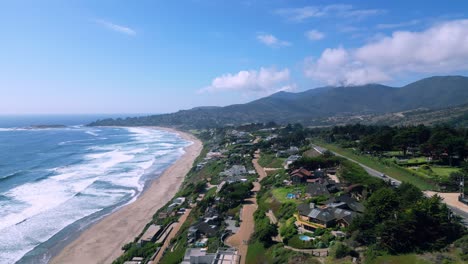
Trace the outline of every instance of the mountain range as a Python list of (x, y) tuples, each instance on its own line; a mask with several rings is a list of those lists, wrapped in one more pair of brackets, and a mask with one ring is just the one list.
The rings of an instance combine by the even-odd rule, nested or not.
[(192, 128), (202, 128), (255, 122), (300, 123), (307, 125), (331, 125), (336, 117), (344, 118), (359, 115), (369, 116), (382, 115), (419, 109), (423, 109), (425, 114), (432, 111), (468, 104), (468, 77), (460, 76), (434, 76), (417, 81), (401, 87), (392, 87), (379, 84), (370, 84), (358, 86), (336, 87), (324, 87), (312, 89), (300, 93), (281, 92), (244, 104), (238, 104), (222, 107), (198, 107), (188, 110), (183, 110), (173, 113), (121, 119), (107, 119), (97, 121), (89, 125), (139, 126), (152, 125)]

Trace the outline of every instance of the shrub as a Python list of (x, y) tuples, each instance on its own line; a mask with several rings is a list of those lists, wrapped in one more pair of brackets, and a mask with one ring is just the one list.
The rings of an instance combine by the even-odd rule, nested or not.
[(331, 255), (335, 258), (339, 259), (343, 258), (347, 256), (351, 253), (351, 249), (346, 245), (344, 243), (338, 242), (333, 246), (333, 247), (331, 250)]

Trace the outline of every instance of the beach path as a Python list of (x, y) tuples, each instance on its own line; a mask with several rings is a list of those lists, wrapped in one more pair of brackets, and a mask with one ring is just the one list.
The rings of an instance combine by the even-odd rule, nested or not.
[[(241, 264), (245, 264), (248, 248), (248, 244), (251, 237), (254, 232), (255, 223), (254, 220), (254, 213), (258, 207), (256, 196), (255, 193), (254, 196), (245, 200), (245, 204), (242, 208), (241, 216), (242, 216), (240, 227), (237, 233), (231, 236), (226, 239), (226, 244), (232, 247), (237, 248), (239, 255), (241, 256), (240, 261)], [(257, 181), (253, 183), (254, 186), (252, 190), (254, 192), (258, 192), (261, 188), (260, 181), (267, 176), (265, 170), (258, 164), (258, 160), (260, 156), (259, 150), (257, 151), (252, 161), (255, 168), (259, 176)]]

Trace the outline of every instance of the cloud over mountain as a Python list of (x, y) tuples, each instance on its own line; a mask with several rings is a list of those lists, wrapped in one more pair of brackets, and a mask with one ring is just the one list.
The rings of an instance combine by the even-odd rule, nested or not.
[(464, 70), (468, 70), (468, 23), (468, 19), (449, 21), (437, 24), (422, 32), (396, 31), (390, 36), (382, 37), (355, 49), (346, 49), (342, 47), (325, 49), (318, 59), (307, 58), (305, 64), (305, 75), (309, 77), (326, 83), (330, 85), (359, 85), (390, 80), (402, 73), (417, 73), (438, 74)]
[(277, 70), (274, 68), (265, 68), (263, 67), (258, 70), (244, 70), (234, 74), (229, 73), (220, 76), (213, 79), (210, 85), (199, 90), (199, 92), (212, 92), (235, 91), (244, 93), (267, 94), (273, 93), (279, 91), (292, 90), (296, 87), (288, 82), (290, 78), (290, 73), (289, 69)]

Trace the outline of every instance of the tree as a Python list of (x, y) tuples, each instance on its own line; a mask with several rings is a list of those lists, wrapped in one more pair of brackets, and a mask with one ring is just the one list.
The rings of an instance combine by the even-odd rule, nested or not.
[(411, 205), (423, 198), (423, 194), (421, 190), (415, 186), (409, 183), (405, 182), (403, 182), (396, 190), (397, 195), (400, 201), (400, 208), (406, 208), (406, 207)]
[(369, 215), (375, 222), (379, 222), (387, 219), (393, 217), (393, 213), (399, 204), (399, 200), (397, 195), (393, 189), (389, 188), (382, 188), (373, 193), (371, 197), (367, 200), (367, 211)]

